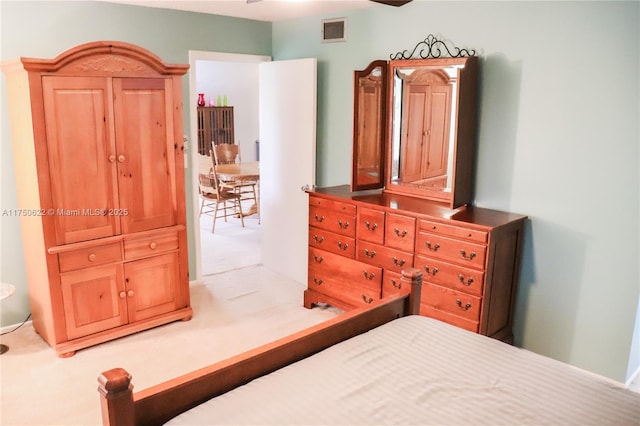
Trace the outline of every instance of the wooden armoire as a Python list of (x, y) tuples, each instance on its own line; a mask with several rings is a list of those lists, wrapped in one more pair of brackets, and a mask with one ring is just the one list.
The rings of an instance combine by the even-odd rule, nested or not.
[(2, 65), (6, 78), (19, 205), (11, 214), (20, 215), (31, 310), (34, 328), (60, 356), (72, 356), (76, 350), (177, 320), (189, 320), (193, 314), (190, 306), (185, 209), (182, 80), (189, 66), (165, 64), (159, 57), (137, 46), (121, 42), (101, 41), (81, 45), (64, 52), (53, 59), (22, 58)]

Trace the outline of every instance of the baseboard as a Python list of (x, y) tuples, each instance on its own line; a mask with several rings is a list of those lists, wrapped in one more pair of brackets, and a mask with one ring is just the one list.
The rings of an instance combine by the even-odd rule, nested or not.
[(626, 381), (625, 383), (625, 387), (628, 388), (631, 386), (631, 382), (632, 383), (640, 378), (640, 365), (631, 375)]
[(30, 325), (32, 322), (32, 320), (28, 320), (23, 323), (18, 323), (11, 325), (5, 326), (1, 328), (0, 329), (0, 334), (3, 334), (8, 333), (16, 329), (25, 325)]

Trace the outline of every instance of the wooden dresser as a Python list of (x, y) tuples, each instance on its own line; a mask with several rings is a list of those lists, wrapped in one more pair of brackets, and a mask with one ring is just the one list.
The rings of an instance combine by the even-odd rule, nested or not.
[(93, 42), (73, 48), (50, 60), (25, 58), (3, 66), (6, 77), (19, 206), (8, 214), (20, 216), (34, 329), (62, 356), (72, 356), (76, 350), (172, 321), (191, 319), (192, 311), (190, 305), (185, 211), (182, 80), (189, 66), (164, 64), (158, 57), (139, 47), (119, 42)]
[(474, 207), (449, 208), (446, 204), (402, 195), (384, 193), (380, 190), (351, 192), (348, 186), (317, 189), (309, 192), (309, 265), (308, 286), (304, 296), (304, 306), (309, 307), (317, 303), (327, 303), (347, 309), (366, 304), (391, 293), (410, 291), (401, 285), (401, 270), (416, 267), (424, 273), (420, 315), (436, 318), (465, 329), (511, 343), (514, 302), (516, 296), (523, 229), (526, 216)]

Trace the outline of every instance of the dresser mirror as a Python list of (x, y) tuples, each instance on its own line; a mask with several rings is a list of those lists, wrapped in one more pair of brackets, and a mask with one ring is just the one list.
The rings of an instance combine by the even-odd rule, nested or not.
[(385, 148), (384, 139), (386, 135), (385, 129), (387, 120), (386, 112), (387, 92), (387, 74), (388, 66), (386, 61), (374, 61), (366, 69), (354, 72), (354, 135), (352, 177), (352, 190), (356, 191), (374, 188), (381, 188), (384, 184), (384, 164)]
[[(354, 90), (354, 137), (352, 190), (384, 187), (385, 192), (402, 194), (442, 202), (454, 208), (470, 203), (473, 197), (476, 123), (477, 59), (466, 50), (455, 49), (455, 54), (446, 49), (450, 57), (440, 57), (445, 43), (430, 36), (423, 42), (419, 43), (411, 54), (401, 52), (392, 57), (392, 61), (375, 61), (365, 70), (355, 72)], [(386, 96), (377, 96), (376, 92), (368, 87), (379, 68), (381, 76), (388, 72)], [(386, 110), (387, 119), (386, 125), (380, 125), (375, 117)], [(380, 140), (386, 149), (376, 157), (373, 153), (379, 151)], [(420, 59), (411, 59), (421, 44)], [(374, 159), (379, 159), (378, 166), (373, 165)], [(379, 167), (384, 167), (384, 173), (378, 173)], [(379, 84), (380, 90), (385, 90), (384, 84)], [(379, 175), (380, 180), (373, 183)]]

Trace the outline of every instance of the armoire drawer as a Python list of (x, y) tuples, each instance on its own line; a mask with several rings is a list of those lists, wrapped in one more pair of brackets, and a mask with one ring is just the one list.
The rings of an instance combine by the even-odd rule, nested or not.
[(486, 250), (486, 246), (465, 241), (446, 237), (440, 235), (424, 232), (419, 232), (416, 239), (415, 253), (450, 261), (463, 266), (473, 267), (479, 269), (484, 269)]
[(463, 267), (434, 259), (434, 258), (421, 255), (416, 255), (413, 266), (423, 272), (423, 280), (459, 291), (475, 295), (481, 297), (483, 293), (484, 281), (484, 271)]
[(457, 238), (462, 238), (481, 243), (486, 243), (488, 234), (487, 232), (466, 228), (436, 222), (427, 220), (420, 220), (418, 226), (418, 231), (425, 231), (440, 234)]
[(423, 283), (421, 300), (421, 304), (430, 307), (435, 310), (447, 312), (453, 315), (475, 322), (479, 322), (481, 303), (481, 298), (440, 286), (428, 283)]
[(382, 211), (364, 208), (358, 208), (357, 221), (357, 239), (378, 244), (384, 244), (385, 220), (385, 212)]
[(308, 243), (311, 246), (326, 250), (352, 259), (355, 258), (355, 239), (353, 238), (327, 231), (319, 228), (309, 227), (308, 232), (309, 232)]
[(403, 269), (412, 268), (413, 266), (414, 258), (413, 254), (363, 241), (357, 241), (356, 260), (380, 267), (382, 268), (400, 273)]
[(58, 257), (60, 272), (64, 272), (113, 263), (122, 261), (122, 247), (120, 243), (113, 243), (102, 246), (96, 246), (88, 248), (59, 253)]
[(124, 247), (125, 259), (129, 260), (147, 257), (177, 249), (179, 248), (178, 236), (177, 233), (169, 233), (167, 234), (157, 234), (153, 236), (137, 239), (125, 240)]
[(318, 228), (355, 238), (356, 230), (356, 218), (355, 214), (346, 213), (341, 211), (326, 209), (314, 206), (310, 206), (309, 211), (309, 225)]
[(385, 246), (405, 251), (406, 252), (414, 252), (415, 232), (415, 225), (416, 219), (412, 217), (389, 213), (386, 218), (385, 227)]

